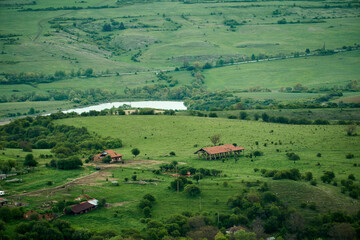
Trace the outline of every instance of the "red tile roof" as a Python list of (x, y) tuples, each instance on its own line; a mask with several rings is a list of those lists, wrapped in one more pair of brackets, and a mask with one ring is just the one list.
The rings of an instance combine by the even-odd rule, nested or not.
[(112, 150), (105, 150), (107, 151), (103, 151), (105, 152), (113, 158), (118, 157), (122, 157), (122, 155), (117, 153)]
[(112, 159), (117, 158), (118, 158), (122, 159), (122, 155), (117, 153), (112, 150), (106, 150), (94, 156), (94, 160), (97, 161), (101, 161), (102, 158), (108, 155), (110, 155)]
[(218, 146), (210, 147), (203, 148), (194, 153), (196, 153), (200, 151), (204, 151), (208, 153), (209, 154), (215, 154), (229, 152), (236, 151), (240, 151), (246, 149), (242, 147), (235, 147), (234, 145), (230, 144), (225, 144), (227, 145), (222, 145)]

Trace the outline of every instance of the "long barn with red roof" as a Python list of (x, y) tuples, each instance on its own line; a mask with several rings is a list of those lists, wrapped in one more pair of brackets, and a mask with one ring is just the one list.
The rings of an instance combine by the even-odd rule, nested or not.
[(225, 144), (227, 145), (223, 145), (211, 147), (202, 148), (195, 152), (194, 154), (198, 154), (198, 159), (202, 158), (208, 160), (225, 158), (234, 156), (238, 155), (246, 149), (240, 146), (238, 147), (231, 144)]

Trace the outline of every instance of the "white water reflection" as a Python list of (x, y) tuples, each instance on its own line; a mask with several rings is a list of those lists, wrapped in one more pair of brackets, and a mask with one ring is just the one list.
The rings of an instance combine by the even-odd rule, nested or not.
[(80, 108), (72, 109), (64, 111), (62, 112), (65, 113), (75, 112), (79, 114), (80, 114), (84, 112), (88, 112), (93, 110), (98, 111), (100, 111), (106, 109), (110, 109), (113, 107), (118, 108), (123, 106), (124, 105), (130, 106), (134, 108), (151, 108), (165, 110), (187, 110), (187, 109), (183, 102), (169, 101), (140, 101), (136, 102), (117, 102), (107, 103)]

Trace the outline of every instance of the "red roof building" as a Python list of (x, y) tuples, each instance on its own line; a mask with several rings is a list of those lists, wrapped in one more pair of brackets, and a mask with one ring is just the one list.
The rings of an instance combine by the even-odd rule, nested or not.
[(76, 215), (78, 214), (82, 214), (90, 211), (96, 208), (98, 204), (98, 201), (95, 199), (90, 199), (90, 200), (82, 202), (78, 204), (74, 205), (71, 206), (71, 210), (72, 214)]
[(122, 155), (117, 153), (112, 150), (106, 150), (94, 156), (93, 160), (95, 161), (99, 161), (101, 162), (104, 157), (109, 156), (110, 156), (112, 160), (111, 159), (111, 163), (118, 162), (118, 161), (122, 161)]
[(225, 144), (227, 145), (223, 145), (211, 147), (202, 148), (195, 152), (194, 154), (198, 154), (198, 158), (199, 160), (201, 155), (203, 158), (208, 160), (225, 158), (233, 156), (238, 155), (246, 149), (242, 147), (237, 147), (231, 144)]

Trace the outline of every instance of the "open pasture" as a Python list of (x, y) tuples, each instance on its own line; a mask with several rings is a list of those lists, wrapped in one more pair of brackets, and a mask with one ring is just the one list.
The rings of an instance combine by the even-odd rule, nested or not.
[(330, 87), (348, 84), (352, 80), (359, 80), (359, 69), (355, 66), (358, 66), (360, 53), (358, 51), (335, 54), (331, 56), (321, 57), (295, 58), (283, 60), (234, 65), (221, 68), (216, 68), (205, 71), (205, 84), (210, 89), (244, 89), (259, 86), (273, 90), (277, 90), (283, 87), (292, 87), (298, 83), (311, 88), (316, 88), (322, 86)]
[[(27, 71), (32, 72), (51, 72), (91, 67), (97, 72), (108, 70), (112, 72), (132, 72), (140, 70), (153, 69), (181, 66), (185, 58), (190, 62), (214, 62), (220, 58), (228, 59), (261, 54), (272, 56), (279, 54), (291, 54), (295, 52), (304, 52), (306, 48), (313, 50), (322, 48), (325, 42), (327, 50), (355, 44), (359, 42), (358, 22), (358, 12), (353, 8), (331, 3), (332, 8), (324, 8), (326, 2), (309, 1), (285, 2), (245, 2), (188, 4), (166, 1), (124, 5), (106, 1), (88, 1), (84, 3), (69, 1), (56, 2), (45, 0), (39, 0), (36, 5), (22, 8), (40, 9), (40, 11), (22, 11), (18, 8), (2, 8), (0, 30), (2, 34), (13, 34), (20, 35), (10, 44), (3, 40), (1, 46), (4, 53), (0, 56), (1, 68), (7, 72)], [(138, 63), (130, 59), (138, 50), (142, 50)], [(103, 31), (102, 27), (107, 23), (112, 24), (111, 31)], [(60, 7), (81, 7), (82, 9), (61, 10)], [(100, 7), (105, 5), (116, 8), (103, 8), (89, 9), (89, 7)], [(285, 17), (289, 24), (277, 24)], [(122, 22), (126, 30), (119, 30), (118, 24)], [(44, 10), (52, 6), (53, 10)]]
[[(253, 182), (257, 180), (268, 182), (271, 189), (280, 195), (281, 199), (296, 209), (300, 209), (300, 203), (306, 201), (317, 203), (319, 211), (324, 211), (337, 209), (348, 210), (359, 209), (359, 202), (339, 192), (341, 188), (321, 183), (320, 177), (325, 170), (334, 171), (337, 181), (344, 179), (351, 173), (358, 179), (360, 175), (359, 167), (354, 167), (353, 163), (359, 163), (359, 137), (347, 137), (345, 133), (345, 126), (300, 126), (271, 124), (260, 122), (220, 119), (185, 117), (177, 116), (173, 117), (159, 116), (123, 116), (121, 117), (99, 117), (68, 119), (58, 121), (58, 123), (83, 126), (103, 136), (116, 136), (122, 139), (125, 146), (117, 151), (127, 159), (132, 159), (130, 150), (135, 147), (139, 148), (141, 152), (137, 159), (150, 160), (154, 159), (168, 162), (173, 161), (183, 162), (191, 166), (198, 168), (220, 169), (225, 175), (220, 178), (206, 178), (200, 181), (200, 186), (203, 191), (202, 198), (202, 210), (214, 214), (218, 211), (227, 211), (224, 205), (227, 198), (234, 195), (244, 187), (243, 182)], [(139, 166), (135, 168), (111, 168), (109, 180), (114, 179), (122, 182), (125, 177), (130, 179), (132, 175), (137, 175), (138, 179), (149, 178), (159, 178), (166, 181), (153, 185), (146, 185), (142, 186), (122, 184), (118, 187), (112, 185), (103, 179), (103, 189), (91, 187), (86, 187), (94, 195), (105, 196), (109, 203), (136, 201), (146, 192), (152, 193), (159, 201), (153, 210), (155, 219), (166, 217), (169, 208), (174, 212), (180, 212), (186, 209), (194, 211), (200, 211), (200, 198), (190, 199), (181, 194), (177, 194), (167, 189), (171, 177), (153, 174)], [(263, 152), (264, 156), (251, 159), (246, 157), (240, 157), (238, 163), (231, 159), (225, 161), (217, 160), (210, 161), (200, 160), (193, 153), (199, 148), (211, 145), (209, 136), (220, 132), (222, 143), (235, 143), (246, 148), (245, 154), (258, 150)], [(132, 217), (141, 215), (135, 203), (128, 203), (121, 206), (99, 211), (99, 213), (65, 218), (75, 224), (80, 219), (95, 219), (94, 222), (85, 221), (89, 227), (93, 227), (96, 222), (108, 217), (115, 221), (126, 222), (126, 226), (139, 226)], [(264, 169), (283, 169), (298, 168), (302, 174), (311, 171), (319, 184), (315, 187), (304, 181), (274, 180), (262, 177), (259, 172), (254, 172), (253, 168)], [(298, 153), (301, 159), (295, 163), (287, 159), (285, 155), (286, 151)], [(122, 220), (111, 217), (117, 209), (121, 213)], [(306, 215), (313, 216), (316, 212), (309, 210), (300, 210)], [(347, 153), (353, 153), (356, 157), (352, 159), (344, 158)], [(170, 158), (169, 151), (174, 151), (177, 155)], [(224, 181), (229, 182), (229, 187), (221, 186)], [(219, 203), (214, 202), (216, 198), (221, 199)], [(317, 157), (317, 153), (321, 153), (321, 157)], [(79, 189), (73, 191), (80, 193)]]

